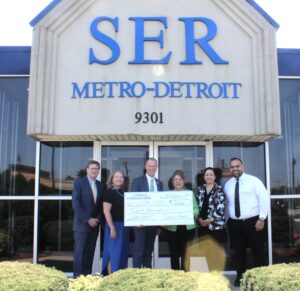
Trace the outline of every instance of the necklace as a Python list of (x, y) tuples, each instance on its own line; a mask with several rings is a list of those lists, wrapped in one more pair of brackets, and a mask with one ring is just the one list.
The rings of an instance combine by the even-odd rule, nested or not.
[(115, 188), (112, 189), (117, 193), (117, 194), (123, 198), (124, 196), (124, 195), (119, 189)]

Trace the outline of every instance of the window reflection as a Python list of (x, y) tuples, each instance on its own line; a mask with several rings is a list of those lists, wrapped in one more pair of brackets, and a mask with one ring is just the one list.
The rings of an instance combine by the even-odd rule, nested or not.
[(3, 261), (12, 260), (27, 261), (32, 262), (33, 254), (33, 217), (34, 213), (33, 209), (34, 203), (33, 201), (0, 201), (0, 260)]
[(43, 143), (41, 146), (40, 187), (40, 195), (71, 195), (74, 181), (77, 177), (83, 177), (86, 173), (86, 163), (93, 158), (93, 142), (53, 142), (51, 143)]
[(280, 138), (270, 141), (270, 160), (271, 194), (300, 194), (300, 173), (299, 169), (300, 159), (300, 84), (299, 80), (280, 80), (280, 91), (282, 135)]
[(35, 165), (35, 144), (34, 140), (26, 135), (27, 118), (28, 86), (28, 77), (20, 78), (6, 78), (0, 77), (0, 195), (4, 196), (11, 195), (34, 195)]
[(257, 177), (266, 185), (265, 162), (265, 148), (264, 143), (256, 143), (234, 142), (213, 142), (213, 155), (214, 159), (213, 166), (221, 169), (223, 176), (221, 180), (221, 184), (224, 185), (225, 183), (231, 176), (229, 169), (229, 162), (232, 157), (236, 157), (240, 158), (243, 162), (245, 168), (245, 172), (249, 174), (253, 175)]
[(145, 161), (149, 158), (149, 146), (103, 146), (101, 150), (102, 154), (101, 159), (101, 181), (104, 187), (111, 173), (117, 170), (121, 170), (128, 179), (128, 183), (127, 188), (128, 188), (131, 181), (135, 178), (143, 174), (144, 166)]
[(67, 201), (39, 201), (39, 227), (38, 231), (39, 237), (39, 245), (38, 262), (56, 268), (65, 272), (72, 272), (73, 256), (73, 234), (72, 230), (73, 218), (73, 212), (70, 199)]
[(273, 252), (273, 263), (281, 263), (300, 262), (300, 199), (275, 199), (271, 201), (272, 223), (272, 230)]
[(175, 170), (183, 170), (185, 176), (186, 188), (190, 189), (195, 190), (199, 183), (198, 178), (199, 178), (198, 174), (205, 168), (205, 146), (159, 146), (159, 176), (164, 186), (164, 190), (172, 189), (170, 178)]

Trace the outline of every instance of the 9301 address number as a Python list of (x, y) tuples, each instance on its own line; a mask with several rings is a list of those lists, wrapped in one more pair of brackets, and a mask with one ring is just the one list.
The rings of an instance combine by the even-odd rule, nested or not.
[(156, 124), (157, 123), (163, 124), (164, 123), (163, 118), (163, 114), (162, 112), (156, 113), (158, 112), (136, 112), (135, 117), (135, 122), (136, 124), (141, 123), (147, 124), (148, 123)]

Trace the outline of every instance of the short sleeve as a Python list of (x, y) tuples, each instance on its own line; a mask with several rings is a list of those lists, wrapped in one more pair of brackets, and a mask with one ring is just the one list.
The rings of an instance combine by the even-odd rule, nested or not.
[(107, 202), (108, 203), (113, 204), (114, 200), (114, 195), (115, 197), (114, 193), (115, 194), (113, 190), (109, 189), (110, 190), (105, 191), (103, 195), (103, 202)]

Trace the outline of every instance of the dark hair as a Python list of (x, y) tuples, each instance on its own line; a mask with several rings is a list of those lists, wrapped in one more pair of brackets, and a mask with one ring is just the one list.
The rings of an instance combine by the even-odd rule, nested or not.
[(87, 164), (86, 169), (89, 168), (90, 165), (97, 165), (100, 170), (100, 163), (98, 161), (94, 160), (90, 160)]
[(145, 162), (145, 167), (149, 160), (150, 161), (155, 161), (156, 163), (157, 164), (158, 164), (157, 160), (154, 158), (148, 158)]
[(173, 182), (173, 180), (175, 177), (176, 176), (180, 176), (184, 181), (185, 179), (185, 178), (184, 174), (182, 170), (175, 170), (171, 177), (171, 181)]
[(229, 162), (229, 165), (232, 161), (236, 160), (240, 161), (241, 164), (243, 164), (242, 160), (240, 158), (236, 157), (232, 157)]
[(214, 167), (208, 167), (204, 169), (199, 173), (198, 173), (196, 177), (197, 185), (197, 186), (201, 186), (205, 184), (204, 176), (206, 171), (208, 170), (212, 170), (214, 173), (216, 177), (215, 182), (220, 185), (223, 176), (222, 169), (221, 169), (217, 167), (213, 168)]
[(115, 174), (117, 173), (121, 173), (123, 176), (124, 180), (122, 185), (121, 188), (123, 188), (125, 183), (125, 176), (123, 172), (119, 170), (115, 171), (114, 171), (109, 178), (107, 182), (108, 189), (109, 187), (110, 189), (113, 185), (112, 186), (112, 181), (114, 177)]
[(203, 175), (205, 175), (206, 171), (211, 170), (214, 174), (216, 177), (216, 173), (214, 168), (210, 167), (206, 167), (203, 171)]

